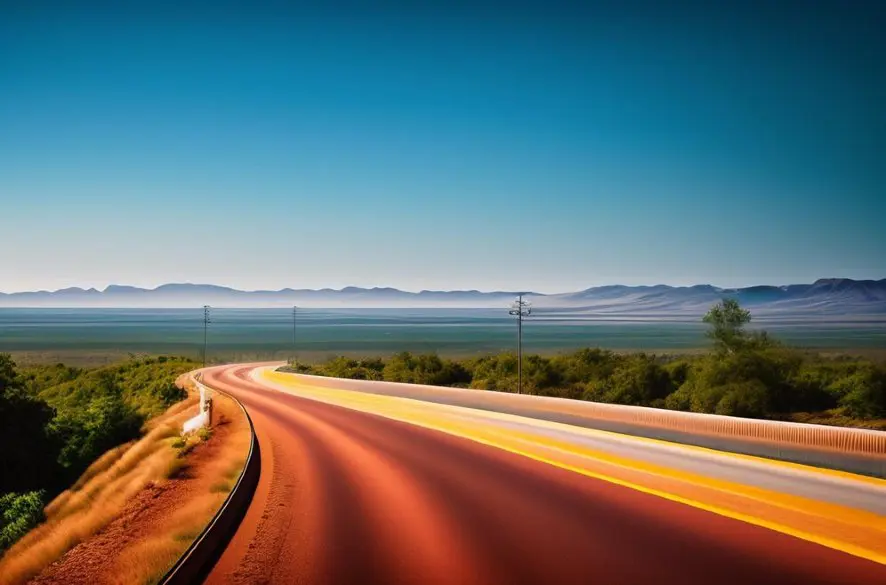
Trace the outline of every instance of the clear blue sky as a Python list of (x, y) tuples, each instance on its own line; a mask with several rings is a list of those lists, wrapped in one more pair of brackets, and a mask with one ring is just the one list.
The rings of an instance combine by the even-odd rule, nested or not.
[(0, 4), (0, 291), (119, 284), (150, 286), (172, 281), (209, 282), (243, 288), (394, 286), (409, 290), (466, 288), (565, 291), (601, 284), (711, 283), (723, 286), (811, 281), (820, 277), (884, 278), (886, 269), (886, 2), (765, 1), (665, 2), (501, 3), (382, 3), (320, 12), (290, 3), (207, 3), (189, 10), (120, 8), (117, 3), (47, 3), (40, 0)]

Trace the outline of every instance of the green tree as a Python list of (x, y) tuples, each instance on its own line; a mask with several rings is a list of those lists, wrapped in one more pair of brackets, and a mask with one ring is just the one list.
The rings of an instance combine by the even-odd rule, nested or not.
[(444, 360), (435, 354), (429, 354), (413, 355), (408, 352), (402, 352), (393, 356), (383, 368), (384, 379), (389, 381), (433, 385), (454, 385), (465, 386), (470, 384), (472, 378), (470, 372), (462, 365), (451, 360)]
[(742, 308), (736, 299), (724, 299), (712, 307), (704, 317), (703, 321), (711, 326), (708, 336), (713, 339), (718, 350), (725, 353), (732, 353), (744, 347), (747, 337), (744, 327), (751, 321), (751, 316), (748, 310)]
[(59, 445), (49, 430), (49, 425), (56, 412), (45, 402), (32, 396), (21, 387), (14, 363), (8, 354), (0, 354), (0, 492), (33, 490), (53, 484)]
[(415, 360), (410, 352), (400, 352), (389, 359), (383, 370), (383, 378), (388, 381), (408, 383), (414, 383), (413, 371), (415, 367)]
[(75, 477), (106, 450), (139, 436), (144, 417), (125, 404), (118, 395), (106, 394), (95, 397), (84, 410), (63, 412), (53, 422), (53, 429), (63, 441), (64, 445), (59, 455), (59, 462), (67, 471), (70, 478)]
[(720, 396), (714, 410), (715, 414), (752, 418), (762, 418), (767, 414), (769, 407), (769, 393), (765, 385), (758, 380), (754, 379), (722, 385), (715, 390)]
[(570, 384), (583, 384), (589, 381), (609, 378), (622, 358), (610, 351), (597, 348), (585, 348), (573, 353), (552, 358), (551, 363), (560, 373), (563, 382)]
[(343, 356), (331, 359), (314, 371), (314, 368), (302, 368), (300, 371), (307, 373), (315, 373), (328, 376), (364, 380), (383, 380), (382, 372), (384, 367), (383, 361), (379, 358), (363, 360), (350, 359)]
[(557, 390), (562, 384), (562, 378), (560, 373), (551, 360), (537, 355), (524, 356), (523, 372), (526, 391), (533, 394), (558, 396), (563, 393)]
[(594, 397), (597, 401), (620, 404), (649, 406), (654, 404), (658, 407), (672, 389), (670, 379), (667, 372), (652, 358), (644, 354), (640, 354), (623, 360), (615, 369), (610, 377), (604, 380), (592, 381), (588, 387), (587, 398)]
[(44, 491), (32, 491), (24, 493), (8, 493), (0, 496), (0, 553), (7, 549), (31, 529), (44, 520)]
[(839, 397), (839, 404), (846, 409), (848, 415), (861, 418), (869, 418), (886, 417), (886, 371), (882, 368), (870, 366), (860, 369), (851, 375), (840, 379), (831, 385), (829, 390)]
[(15, 363), (12, 359), (10, 354), (6, 353), (0, 355), (0, 394), (4, 393), (7, 389), (17, 385), (18, 378), (18, 374), (16, 370)]
[(697, 366), (691, 370), (685, 383), (664, 400), (667, 408), (697, 412), (758, 418), (766, 415), (772, 407), (773, 387), (779, 386), (781, 373), (771, 359), (765, 353), (753, 351), (732, 354), (708, 356), (698, 362)]
[(492, 390), (510, 392), (515, 392), (517, 385), (517, 357), (515, 353), (506, 353), (502, 354), (482, 357), (472, 362), (473, 373), (471, 387), (479, 389)]

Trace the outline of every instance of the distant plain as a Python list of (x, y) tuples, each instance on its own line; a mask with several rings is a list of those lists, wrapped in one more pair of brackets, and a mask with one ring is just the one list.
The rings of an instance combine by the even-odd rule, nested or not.
[[(11, 352), (20, 362), (55, 362), (97, 364), (125, 359), (131, 354), (172, 354), (200, 357), (203, 347), (203, 309), (122, 309), (0, 308), (0, 352)], [(434, 352), (447, 357), (467, 357), (515, 350), (516, 325), (504, 309), (440, 309), (299, 309), (297, 318), (295, 351), (301, 361), (319, 361), (335, 355), (365, 356), (388, 355), (401, 351)], [(529, 353), (551, 354), (583, 347), (601, 347), (618, 351), (647, 351), (659, 353), (684, 353), (708, 347), (700, 316), (684, 316), (675, 321), (623, 320), (586, 315), (566, 320), (554, 319), (541, 308), (524, 322), (524, 350)], [(214, 362), (288, 358), (293, 356), (292, 309), (216, 309), (212, 310), (208, 334), (208, 358)], [(886, 356), (886, 324), (881, 319), (842, 321), (794, 320), (786, 321), (764, 320), (753, 324), (788, 344), (825, 352), (841, 352), (879, 357)]]

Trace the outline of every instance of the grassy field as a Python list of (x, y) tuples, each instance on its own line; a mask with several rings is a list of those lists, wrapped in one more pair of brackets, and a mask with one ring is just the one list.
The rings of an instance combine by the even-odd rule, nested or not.
[[(69, 349), (61, 351), (11, 351), (16, 362), (24, 366), (62, 363), (73, 366), (89, 368), (116, 364), (129, 360), (134, 356), (140, 359), (160, 356), (160, 352), (135, 354), (112, 349), (104, 350), (86, 350)], [(211, 352), (208, 357), (208, 364), (241, 363), (263, 361), (291, 361), (294, 355), (292, 350), (255, 351), (231, 350)], [(314, 365), (324, 363), (335, 357), (342, 356), (353, 359), (388, 358), (399, 352), (395, 351), (352, 351), (339, 352), (319, 351), (300, 351), (295, 355), (300, 363)], [(878, 362), (886, 362), (886, 347), (831, 347), (811, 349), (816, 353), (829, 358), (841, 356), (861, 357)], [(628, 354), (640, 351), (665, 356), (701, 355), (707, 351), (708, 347), (700, 346), (692, 348), (644, 348), (640, 350), (614, 349), (616, 354)], [(481, 357), (488, 352), (455, 351), (433, 352), (450, 359), (465, 359)], [(548, 358), (566, 353), (570, 349), (550, 349), (546, 351), (537, 351), (525, 345), (525, 350)], [(184, 355), (198, 361), (202, 358), (201, 353), (193, 351)]]
[[(268, 309), (214, 309), (208, 332), (208, 360), (215, 363), (290, 359), (295, 352), (300, 361), (316, 363), (338, 355), (353, 357), (386, 357), (401, 351), (432, 353), (451, 358), (468, 358), (514, 350), (516, 342), (516, 324), (502, 311), (480, 310), (300, 310), (295, 345), (293, 339), (291, 312)], [(202, 362), (203, 342), (202, 310), (47, 309), (0, 309), (0, 352), (11, 352), (19, 363), (61, 363), (86, 366), (106, 365), (137, 355), (181, 355)], [(567, 323), (556, 323), (533, 317), (524, 324), (524, 346), (527, 352), (550, 356), (584, 347), (603, 347), (617, 352), (692, 353), (709, 348), (702, 322), (618, 322), (589, 320)], [(858, 355), (886, 354), (886, 326), (882, 323), (806, 323), (764, 324), (778, 338), (791, 345), (829, 351), (848, 351)]]

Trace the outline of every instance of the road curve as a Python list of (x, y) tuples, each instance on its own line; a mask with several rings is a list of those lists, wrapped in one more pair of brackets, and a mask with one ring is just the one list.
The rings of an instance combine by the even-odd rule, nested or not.
[(314, 584), (431, 583), (485, 584), (556, 583), (646, 584), (886, 583), (886, 565), (606, 480), (591, 477), (461, 437), (385, 417), (282, 392), (251, 379), (252, 366), (227, 366), (206, 370), (204, 382), (238, 397), (251, 414), (261, 448), (262, 472), (257, 492), (239, 529), (207, 581), (211, 583), (310, 583)]

